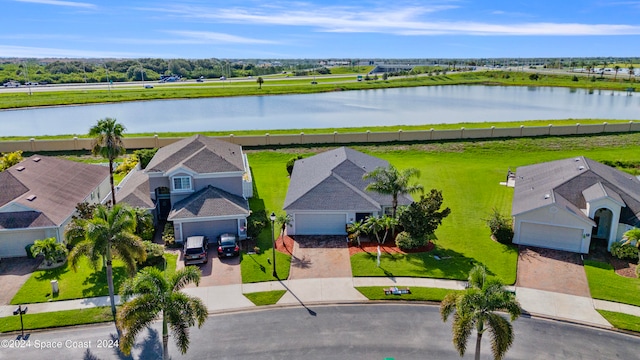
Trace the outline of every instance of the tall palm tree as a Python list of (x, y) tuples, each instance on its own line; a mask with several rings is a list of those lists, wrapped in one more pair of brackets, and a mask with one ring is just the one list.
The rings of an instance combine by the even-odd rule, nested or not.
[(614, 80), (614, 82), (617, 78), (617, 74), (619, 71), (621, 67), (619, 65), (615, 65), (614, 68), (615, 73)]
[(387, 168), (379, 167), (368, 173), (364, 174), (363, 179), (372, 179), (373, 181), (367, 185), (366, 190), (377, 192), (381, 194), (392, 196), (393, 218), (396, 218), (396, 214), (398, 203), (398, 196), (401, 194), (411, 194), (423, 190), (423, 186), (419, 184), (410, 185), (409, 183), (412, 177), (419, 177), (420, 173), (418, 169), (410, 168), (400, 171), (391, 164)]
[(123, 134), (126, 128), (121, 124), (117, 123), (116, 119), (111, 118), (99, 119), (97, 124), (90, 128), (89, 133), (90, 136), (94, 137), (94, 143), (92, 149), (92, 154), (101, 156), (109, 161), (110, 180), (112, 200), (112, 205), (116, 204), (114, 179), (113, 176), (114, 169), (113, 164), (117, 157), (124, 154), (126, 149), (125, 149), (123, 141)]
[(494, 359), (501, 360), (508, 349), (512, 345), (514, 338), (513, 328), (509, 320), (495, 312), (506, 311), (509, 315), (512, 322), (522, 313), (519, 304), (512, 293), (505, 290), (503, 285), (497, 280), (486, 280), (486, 269), (481, 265), (476, 265), (469, 273), (469, 287), (462, 293), (451, 293), (446, 296), (441, 304), (440, 313), (443, 321), (447, 321), (449, 315), (453, 314), (452, 332), (453, 336), (453, 343), (460, 356), (464, 356), (468, 340), (474, 328), (477, 334), (475, 353), (475, 359), (480, 360), (481, 339), (484, 333), (488, 329), (491, 336), (491, 348)]
[(291, 225), (292, 221), (291, 215), (287, 214), (280, 214), (276, 216), (276, 221), (280, 226), (280, 237), (284, 236), (287, 226)]
[(135, 235), (136, 224), (133, 210), (129, 207), (118, 204), (109, 209), (103, 205), (96, 207), (92, 219), (84, 221), (84, 240), (77, 244), (68, 256), (71, 267), (75, 270), (81, 257), (87, 257), (94, 269), (99, 268), (100, 264), (106, 264), (106, 273), (112, 313), (115, 321), (116, 317), (112, 264), (112, 257), (115, 256), (124, 262), (130, 275), (136, 274), (136, 261), (144, 261), (146, 257), (145, 248), (140, 238)]
[[(199, 284), (201, 274), (199, 268), (192, 266), (188, 266), (176, 272), (168, 278), (158, 268), (150, 267), (141, 270), (134, 278), (125, 280), (121, 288), (121, 295), (127, 300), (122, 306), (117, 319), (118, 327), (124, 331), (118, 346), (128, 356), (135, 342), (135, 337), (146, 328), (162, 313), (163, 359), (168, 359), (168, 327), (170, 327), (177, 346), (184, 356), (189, 346), (189, 328), (197, 323), (200, 328), (207, 318), (208, 310), (200, 299), (186, 294), (180, 291), (185, 286), (191, 283)], [(129, 301), (132, 296), (136, 297)]]

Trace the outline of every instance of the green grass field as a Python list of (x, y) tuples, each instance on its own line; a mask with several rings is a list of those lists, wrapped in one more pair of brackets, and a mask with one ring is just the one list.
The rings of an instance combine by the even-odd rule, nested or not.
[[(32, 330), (97, 323), (113, 321), (110, 307), (95, 307), (84, 309), (48, 312), (44, 313), (27, 314), (23, 315), (23, 319), (25, 332)], [(20, 316), (11, 316), (9, 317), (0, 318), (0, 332), (20, 331)]]
[(245, 293), (244, 296), (246, 297), (253, 303), (257, 306), (271, 305), (276, 304), (279, 300), (286, 292), (286, 290), (275, 290), (273, 291), (260, 292), (252, 293)]
[(612, 324), (615, 328), (629, 331), (640, 332), (640, 317), (635, 316), (622, 313), (613, 312), (604, 310), (597, 310), (604, 318)]
[[(83, 258), (78, 265), (77, 271), (73, 272), (68, 263), (58, 269), (35, 271), (12, 299), (11, 304), (21, 304), (36, 303), (103, 296), (109, 295), (106, 279), (106, 271), (104, 267), (95, 272), (89, 265), (89, 261)], [(113, 262), (113, 269), (115, 293), (117, 294), (122, 283), (128, 276), (122, 262), (116, 259)], [(171, 254), (164, 254), (167, 261), (167, 271), (171, 273), (175, 272), (177, 255)], [(50, 280), (57, 280), (60, 290), (57, 295), (51, 292)]]
[(386, 295), (383, 290), (383, 287), (371, 286), (373, 287), (356, 287), (357, 290), (370, 300), (388, 300), (411, 301), (430, 301), (441, 302), (448, 293), (455, 292), (459, 292), (461, 291), (436, 288), (410, 287), (411, 294), (393, 295)]
[(611, 301), (638, 306), (640, 306), (640, 279), (623, 277), (615, 273), (613, 268), (610, 264), (589, 260), (584, 260), (584, 267), (586, 272), (592, 298)]

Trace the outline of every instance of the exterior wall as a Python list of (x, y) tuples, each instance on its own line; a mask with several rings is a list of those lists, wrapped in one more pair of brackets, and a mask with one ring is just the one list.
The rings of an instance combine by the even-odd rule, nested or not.
[(171, 189), (170, 182), (168, 177), (149, 177), (149, 188), (151, 193), (154, 193), (155, 189), (162, 187), (165, 187)]
[(193, 179), (196, 192), (197, 191), (211, 185), (235, 195), (242, 196), (243, 194), (243, 184), (242, 175), (238, 175), (230, 177), (201, 178)]
[[(561, 126), (504, 128), (444, 130), (435, 130), (382, 132), (317, 134), (263, 135), (239, 136), (230, 135), (217, 138), (246, 147), (301, 144), (340, 144), (399, 141), (425, 141), (514, 137), (556, 136), (582, 134), (640, 132), (640, 122), (631, 121), (627, 123), (581, 125), (581, 124)], [(0, 152), (9, 152), (20, 150), (27, 152), (50, 151), (90, 150), (92, 139), (84, 139), (72, 138), (59, 140), (31, 140), (0, 141)], [(126, 149), (153, 148), (158, 148), (175, 142), (183, 138), (159, 138), (156, 136), (147, 138), (124, 138)]]
[(521, 224), (524, 222), (542, 224), (565, 227), (582, 229), (584, 240), (581, 251), (588, 254), (591, 236), (591, 232), (593, 225), (586, 222), (578, 217), (563, 209), (557, 207), (553, 205), (549, 205), (520, 215), (514, 216), (514, 236), (513, 243), (517, 244), (521, 244), (520, 237)]

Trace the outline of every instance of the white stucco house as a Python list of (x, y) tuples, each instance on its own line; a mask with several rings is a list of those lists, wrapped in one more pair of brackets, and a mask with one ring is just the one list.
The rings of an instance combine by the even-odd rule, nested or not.
[[(363, 175), (379, 167), (387, 167), (389, 162), (345, 147), (339, 147), (295, 162), (283, 208), (292, 220), (291, 225), (287, 227), (287, 235), (345, 235), (347, 225), (373, 215), (380, 216), (386, 213), (391, 213), (392, 205), (392, 195), (384, 195), (364, 189), (373, 180), (364, 180)], [(398, 195), (398, 205), (410, 205), (413, 201), (411, 195)]]
[(250, 213), (248, 199), (253, 193), (249, 164), (241, 146), (217, 139), (200, 135), (194, 135), (159, 149), (146, 168), (132, 173), (116, 194), (117, 201), (149, 209), (159, 221), (173, 221), (176, 242), (181, 242), (188, 237), (194, 235), (206, 235), (211, 243), (221, 233), (235, 233), (241, 238), (246, 238), (247, 217)]
[(19, 163), (0, 173), (0, 257), (16, 257), (27, 256), (25, 247), (37, 240), (53, 237), (63, 243), (65, 226), (70, 222), (78, 203), (85, 202), (94, 204), (103, 202), (110, 198), (109, 170), (107, 166), (93, 165), (40, 155), (34, 155), (24, 159)]
[(577, 157), (516, 168), (515, 183), (512, 211), (515, 244), (535, 246), (581, 253), (588, 253), (592, 241), (600, 240), (605, 241), (609, 250), (612, 243), (621, 240), (623, 233), (640, 224), (640, 180), (631, 175), (585, 157)]

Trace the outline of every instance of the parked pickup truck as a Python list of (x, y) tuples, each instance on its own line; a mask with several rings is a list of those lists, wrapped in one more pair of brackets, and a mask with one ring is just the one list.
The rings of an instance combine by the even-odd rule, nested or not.
[(3, 84), (4, 87), (19, 87), (20, 85), (20, 83), (16, 81), (11, 80)]

